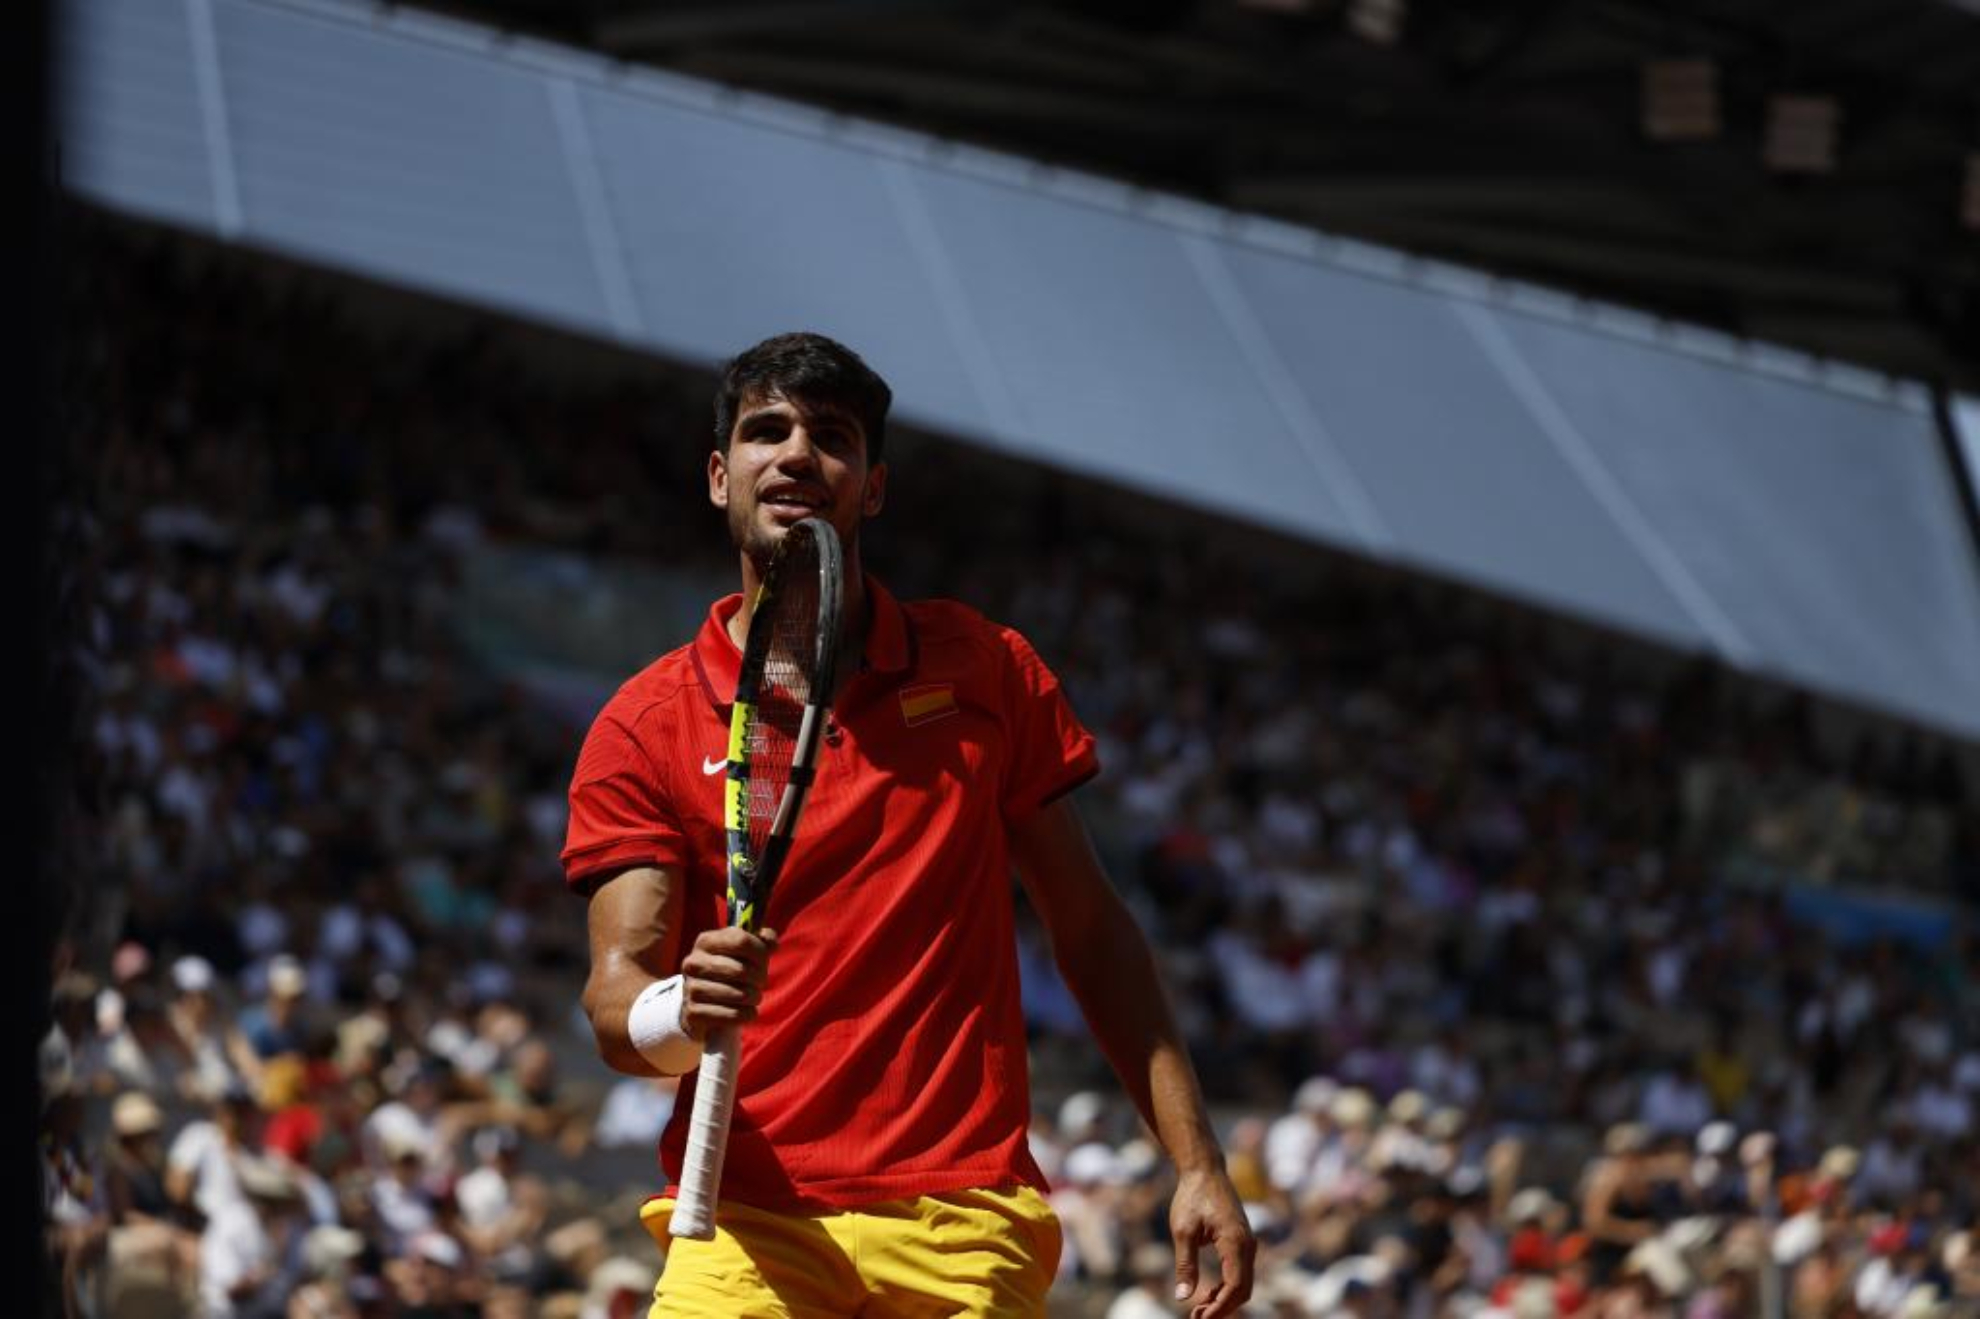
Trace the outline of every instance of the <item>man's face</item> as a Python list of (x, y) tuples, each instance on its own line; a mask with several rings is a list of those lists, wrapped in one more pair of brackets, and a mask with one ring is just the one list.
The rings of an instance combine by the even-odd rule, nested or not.
[(807, 517), (819, 517), (830, 523), (847, 547), (855, 544), (861, 520), (878, 514), (884, 502), (886, 465), (867, 466), (865, 430), (857, 418), (841, 409), (773, 395), (745, 398), (729, 440), (728, 451), (712, 453), (708, 469), (710, 502), (725, 511), (733, 544), (762, 566), (790, 526)]

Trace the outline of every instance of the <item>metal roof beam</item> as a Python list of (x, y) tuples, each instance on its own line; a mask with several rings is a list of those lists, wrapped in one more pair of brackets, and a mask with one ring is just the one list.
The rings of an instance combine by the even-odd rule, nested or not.
[(592, 25), (592, 38), (602, 50), (620, 54), (783, 32), (811, 31), (825, 25), (840, 26), (908, 14), (941, 12), (970, 7), (976, 0), (722, 0), (718, 3), (688, 5), (670, 4), (604, 19)]

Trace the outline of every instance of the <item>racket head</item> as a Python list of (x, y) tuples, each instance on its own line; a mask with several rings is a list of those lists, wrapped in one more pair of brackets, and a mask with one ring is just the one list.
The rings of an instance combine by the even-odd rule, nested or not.
[(745, 643), (731, 723), (725, 798), (730, 921), (751, 929), (767, 901), (808, 790), (828, 716), (840, 646), (843, 587), (842, 553), (836, 531), (820, 519), (805, 519), (792, 526), (779, 543), (758, 590)]

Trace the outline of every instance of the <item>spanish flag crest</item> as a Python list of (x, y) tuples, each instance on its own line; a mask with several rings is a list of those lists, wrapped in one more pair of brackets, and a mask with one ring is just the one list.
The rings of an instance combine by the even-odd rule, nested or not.
[(953, 684), (949, 683), (911, 685), (900, 690), (899, 698), (904, 723), (910, 727), (926, 724), (956, 713), (957, 707)]

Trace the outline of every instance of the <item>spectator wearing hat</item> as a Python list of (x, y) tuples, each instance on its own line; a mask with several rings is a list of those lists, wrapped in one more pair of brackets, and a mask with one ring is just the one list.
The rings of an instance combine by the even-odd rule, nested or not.
[(1967, 1313), (1980, 1312), (1980, 1231), (1970, 1227), (1946, 1233), (1940, 1252), (1939, 1263), (1947, 1283), (1950, 1296), (1960, 1311)]
[[(403, 1244), (403, 1249), (387, 1266), (387, 1273), (398, 1299), (397, 1314), (407, 1317), (454, 1317), (477, 1311), (482, 1283), (458, 1240), (444, 1232), (431, 1229), (415, 1234)], [(646, 1290), (650, 1292), (650, 1270)]]
[(110, 1227), (101, 1302), (110, 1314), (172, 1313), (190, 1306), (198, 1270), (199, 1237), (184, 1226), (185, 1214), (166, 1191), (162, 1112), (149, 1095), (128, 1091), (117, 1097), (111, 1112), (112, 1140), (103, 1160), (103, 1196)]
[(368, 1247), (362, 1233), (338, 1224), (318, 1224), (307, 1231), (302, 1243), (303, 1279), (290, 1299), (287, 1315), (293, 1320), (318, 1320), (359, 1314), (350, 1286), (355, 1269)]
[(1304, 1080), (1293, 1095), (1292, 1111), (1273, 1120), (1267, 1132), (1264, 1151), (1267, 1175), (1274, 1188), (1288, 1198), (1297, 1198), (1303, 1191), (1320, 1151), (1335, 1132), (1329, 1111), (1341, 1087), (1329, 1076), (1317, 1075)]
[(200, 1240), (200, 1299), (206, 1315), (220, 1319), (286, 1314), (288, 1297), (303, 1275), (302, 1248), (307, 1228), (300, 1191), (292, 1176), (278, 1160), (256, 1155), (242, 1155), (233, 1165), (241, 1197), (222, 1204), (208, 1221)]
[(1096, 1137), (1072, 1147), (1063, 1163), (1060, 1178), (1048, 1198), (1064, 1229), (1064, 1247), (1058, 1269), (1061, 1278), (1079, 1278), (1099, 1282), (1112, 1281), (1123, 1260), (1122, 1229), (1117, 1210), (1126, 1178), (1113, 1147)]
[(275, 1058), (302, 1053), (305, 1041), (301, 1015), (308, 984), (307, 972), (299, 959), (284, 953), (272, 957), (267, 964), (265, 996), (259, 1001), (244, 1008), (239, 1019), (239, 1035), (247, 1044), (256, 1063), (264, 1066)]
[(172, 963), (171, 978), (175, 994), (165, 1013), (180, 1065), (178, 1084), (182, 1098), (203, 1104), (212, 1104), (244, 1081), (234, 1061), (250, 1055), (249, 1048), (219, 1018), (214, 997), (216, 976), (212, 965), (203, 957), (188, 954)]
[(1429, 1111), (1428, 1099), (1422, 1092), (1406, 1088), (1394, 1094), (1386, 1108), (1383, 1122), (1374, 1140), (1369, 1157), (1372, 1166), (1379, 1169), (1427, 1170), (1432, 1149), (1423, 1132)]
[(1327, 1206), (1356, 1204), (1371, 1182), (1373, 1171), (1370, 1158), (1379, 1111), (1376, 1100), (1364, 1089), (1353, 1087), (1338, 1091), (1329, 1108), (1334, 1133), (1318, 1152), (1304, 1198)]
[(1737, 1215), (1749, 1208), (1747, 1180), (1734, 1154), (1739, 1134), (1732, 1123), (1716, 1119), (1699, 1130), (1694, 1141), (1694, 1155), (1690, 1167), (1687, 1189), (1689, 1204), (1700, 1213), (1714, 1215)]
[(167, 1192), (162, 1138), (163, 1114), (156, 1102), (146, 1093), (132, 1091), (118, 1096), (111, 1110), (112, 1142), (103, 1160), (103, 1180), (106, 1205), (113, 1224), (122, 1225), (151, 1222), (168, 1223), (180, 1220), (179, 1207)]
[(426, 1151), (414, 1135), (395, 1129), (386, 1135), (383, 1142), (384, 1170), (370, 1188), (370, 1206), (380, 1228), (385, 1248), (393, 1254), (401, 1254), (417, 1236), (434, 1229), (439, 1221), (440, 1198), (427, 1168)]

